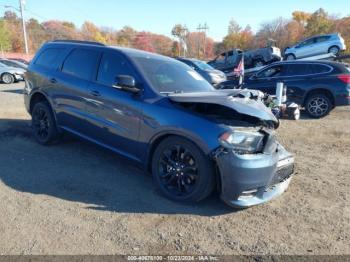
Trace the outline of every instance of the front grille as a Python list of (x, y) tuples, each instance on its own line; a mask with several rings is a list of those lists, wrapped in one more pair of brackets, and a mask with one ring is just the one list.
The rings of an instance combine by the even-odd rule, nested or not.
[(293, 164), (286, 165), (279, 168), (277, 170), (271, 182), (271, 185), (274, 185), (282, 182), (289, 178), (293, 173), (294, 171), (294, 164), (292, 163)]

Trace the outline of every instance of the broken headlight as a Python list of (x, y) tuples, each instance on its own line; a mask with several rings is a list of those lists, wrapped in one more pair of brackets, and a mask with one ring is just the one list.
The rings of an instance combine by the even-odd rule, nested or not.
[(263, 148), (264, 140), (264, 134), (256, 131), (249, 131), (233, 130), (235, 131), (226, 132), (219, 137), (219, 141), (222, 146), (226, 148), (231, 149), (239, 154), (251, 154), (255, 153), (262, 152)]

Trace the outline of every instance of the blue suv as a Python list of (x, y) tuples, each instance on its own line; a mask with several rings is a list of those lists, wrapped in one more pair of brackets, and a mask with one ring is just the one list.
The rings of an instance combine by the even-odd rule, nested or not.
[(276, 141), (274, 130), (278, 125), (278, 121), (261, 102), (248, 97), (247, 91), (235, 90), (216, 91), (208, 82), (189, 66), (172, 58), (132, 49), (107, 46), (99, 43), (61, 40), (46, 43), (37, 53), (28, 68), (25, 79), (26, 83), (24, 93), (26, 108), (31, 115), (34, 138), (41, 144), (46, 145), (59, 141), (61, 134), (65, 131), (109, 149), (142, 165), (146, 171), (152, 173), (156, 184), (169, 199), (180, 201), (198, 201), (204, 199), (217, 187), (222, 198), (226, 203), (236, 207), (247, 207), (265, 202), (279, 195), (286, 190), (293, 174), (294, 158)]

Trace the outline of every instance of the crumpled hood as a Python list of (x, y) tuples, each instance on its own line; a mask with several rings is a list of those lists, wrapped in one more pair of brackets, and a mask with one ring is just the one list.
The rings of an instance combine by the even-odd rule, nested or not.
[(278, 121), (269, 108), (268, 108), (260, 101), (249, 98), (248, 93), (253, 90), (238, 90), (221, 90), (205, 92), (178, 93), (169, 94), (168, 98), (175, 102), (190, 103), (206, 103), (217, 104), (225, 106), (230, 108), (242, 114), (252, 116), (260, 119), (266, 121), (270, 121), (274, 122), (277, 127), (278, 125)]

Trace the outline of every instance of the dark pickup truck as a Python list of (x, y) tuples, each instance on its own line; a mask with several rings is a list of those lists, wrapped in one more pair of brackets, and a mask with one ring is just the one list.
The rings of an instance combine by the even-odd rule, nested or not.
[(244, 64), (246, 69), (263, 66), (281, 60), (281, 53), (279, 48), (275, 47), (268, 47), (259, 49), (249, 50), (244, 52), (239, 49), (233, 49), (223, 53), (218, 56), (213, 60), (208, 62), (208, 64), (215, 68), (224, 72), (227, 74), (232, 72), (233, 70), (238, 64), (241, 59), (242, 55), (244, 55)]

